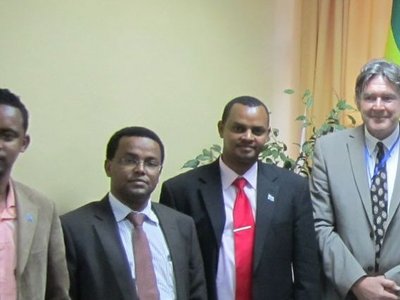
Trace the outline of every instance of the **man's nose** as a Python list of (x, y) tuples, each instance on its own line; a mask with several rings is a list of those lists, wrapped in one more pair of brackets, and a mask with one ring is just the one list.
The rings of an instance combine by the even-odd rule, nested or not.
[(374, 108), (376, 109), (380, 109), (384, 108), (384, 102), (383, 102), (381, 97), (377, 97), (374, 103)]
[(138, 163), (136, 164), (134, 168), (134, 172), (139, 173), (144, 173), (145, 171), (145, 165), (144, 161), (138, 161)]
[(245, 131), (243, 137), (248, 140), (252, 140), (254, 137), (253, 133), (251, 129), (249, 129)]

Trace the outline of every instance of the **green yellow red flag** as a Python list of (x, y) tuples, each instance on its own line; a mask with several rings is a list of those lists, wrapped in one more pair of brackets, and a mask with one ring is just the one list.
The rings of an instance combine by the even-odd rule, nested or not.
[(392, 8), (391, 23), (387, 42), (386, 46), (385, 57), (390, 60), (400, 65), (400, 0), (393, 0)]

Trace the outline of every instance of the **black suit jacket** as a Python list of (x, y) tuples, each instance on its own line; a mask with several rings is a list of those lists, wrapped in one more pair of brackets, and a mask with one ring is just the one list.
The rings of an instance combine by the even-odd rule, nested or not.
[[(278, 300), (289, 299), (320, 300), (319, 287), (319, 266), (309, 189), (307, 180), (284, 169), (271, 165), (258, 163), (256, 224), (253, 275), (253, 299), (264, 299)], [(164, 182), (161, 189), (160, 202), (178, 210), (193, 217), (196, 225), (204, 262), (209, 299), (217, 299), (216, 286), (216, 278), (219, 250), (225, 222), (225, 214), (219, 164), (217, 160), (213, 163), (177, 176)], [(294, 282), (292, 278), (292, 267), (293, 266)]]
[[(117, 225), (107, 196), (100, 201), (90, 203), (61, 217), (66, 247), (67, 260), (71, 283), (70, 293), (72, 300), (127, 300), (138, 299), (135, 284), (132, 278), (125, 252), (119, 234)], [(152, 203), (152, 207), (158, 218), (169, 249), (174, 269), (176, 292), (178, 300), (195, 299), (207, 299), (202, 259), (195, 228), (192, 219), (158, 203)]]

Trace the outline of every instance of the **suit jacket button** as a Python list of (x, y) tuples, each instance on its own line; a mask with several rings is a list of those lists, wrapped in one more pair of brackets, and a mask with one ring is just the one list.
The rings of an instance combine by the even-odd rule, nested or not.
[(371, 266), (368, 266), (367, 269), (368, 272), (371, 272), (375, 269)]

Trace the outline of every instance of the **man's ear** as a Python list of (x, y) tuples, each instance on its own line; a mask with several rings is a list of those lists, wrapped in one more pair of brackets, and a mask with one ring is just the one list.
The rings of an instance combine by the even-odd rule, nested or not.
[(160, 167), (162, 168), (160, 168), (157, 180), (157, 185), (158, 185), (161, 175), (163, 168), (163, 166)]
[(267, 143), (270, 139), (271, 129), (271, 127), (268, 127), (267, 132), (267, 136), (266, 141)]
[(221, 121), (219, 121), (217, 125), (220, 138), (224, 138), (223, 137), (224, 123)]
[(110, 177), (111, 177), (111, 161), (107, 159), (104, 162), (104, 168), (107, 176)]
[(21, 153), (25, 152), (28, 147), (30, 143), (30, 136), (27, 134), (26, 134), (23, 139), (23, 144), (20, 151)]

